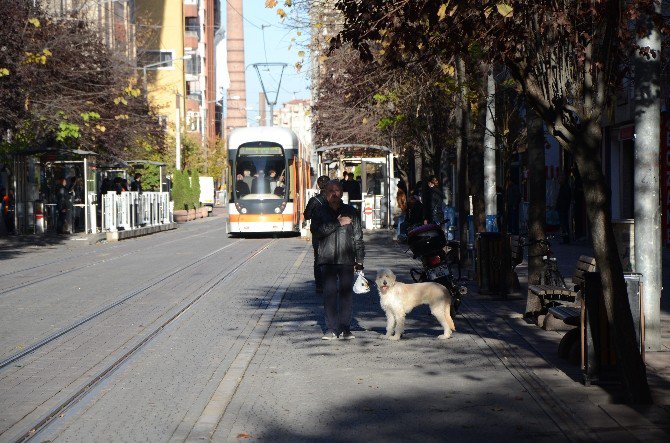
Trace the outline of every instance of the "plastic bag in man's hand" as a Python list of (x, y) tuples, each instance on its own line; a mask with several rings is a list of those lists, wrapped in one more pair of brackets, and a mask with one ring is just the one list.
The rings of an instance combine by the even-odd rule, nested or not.
[(368, 282), (364, 276), (363, 271), (356, 271), (357, 277), (353, 287), (353, 291), (357, 294), (362, 294), (366, 293), (370, 291), (370, 287)]

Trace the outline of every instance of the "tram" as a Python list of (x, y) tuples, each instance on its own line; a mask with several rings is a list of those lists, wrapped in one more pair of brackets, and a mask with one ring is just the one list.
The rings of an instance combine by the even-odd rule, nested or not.
[(234, 129), (228, 139), (228, 149), (230, 168), (233, 174), (230, 190), (231, 198), (229, 205), (229, 233), (234, 234), (273, 233), (299, 233), (305, 202), (306, 190), (310, 184), (310, 167), (304, 147), (300, 144), (296, 135), (290, 129), (278, 127), (249, 127)]

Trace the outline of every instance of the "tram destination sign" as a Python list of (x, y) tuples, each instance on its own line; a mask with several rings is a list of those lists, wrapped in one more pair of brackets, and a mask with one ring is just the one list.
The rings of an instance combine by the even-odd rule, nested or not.
[(240, 147), (238, 155), (251, 156), (262, 156), (279, 155), (283, 155), (282, 148), (278, 146), (246, 146), (244, 147)]

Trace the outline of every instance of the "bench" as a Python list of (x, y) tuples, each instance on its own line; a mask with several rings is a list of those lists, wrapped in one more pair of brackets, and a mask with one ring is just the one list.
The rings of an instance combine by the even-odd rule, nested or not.
[(509, 235), (510, 251), (510, 260), (512, 280), (511, 284), (514, 291), (520, 291), (520, 285), (518, 277), (515, 268), (523, 262), (524, 256), (523, 251), (524, 245), (524, 241), (522, 236), (516, 235)]
[(584, 274), (588, 272), (594, 272), (596, 268), (595, 258), (583, 255), (578, 259), (572, 279), (573, 289), (544, 285), (529, 285), (528, 289), (534, 295), (538, 297), (543, 308), (550, 308), (549, 304), (553, 302), (562, 303), (575, 303), (580, 296), (584, 283)]

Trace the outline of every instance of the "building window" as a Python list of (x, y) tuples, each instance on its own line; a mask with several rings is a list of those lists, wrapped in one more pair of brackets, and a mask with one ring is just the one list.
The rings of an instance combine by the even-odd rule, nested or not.
[(173, 55), (174, 51), (168, 50), (145, 50), (140, 56), (138, 60), (138, 68), (155, 69), (173, 68)]
[(198, 81), (187, 81), (186, 83), (187, 95), (189, 99), (200, 101), (201, 97), (201, 93), (200, 82)]
[(196, 54), (192, 54), (190, 58), (185, 59), (186, 64), (185, 69), (185, 73), (188, 75), (192, 75), (196, 76), (201, 74), (201, 59)]
[(200, 130), (200, 114), (197, 112), (188, 111), (186, 115), (186, 122), (187, 130), (191, 132), (195, 132)]
[(199, 40), (200, 36), (200, 25), (198, 17), (185, 17), (185, 37), (191, 37), (195, 38)]

